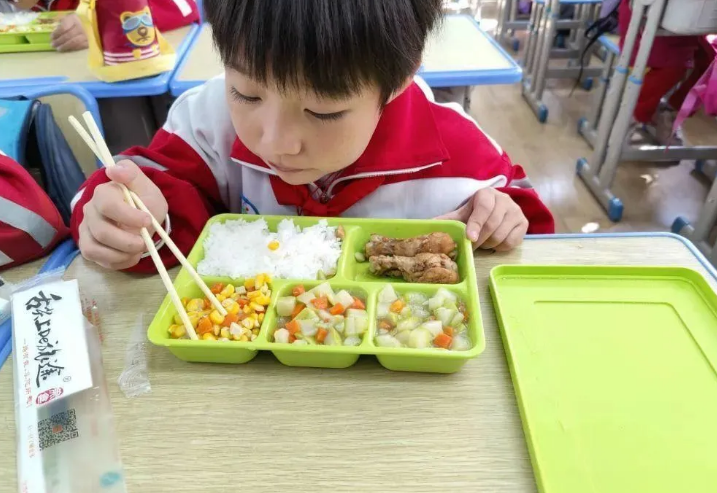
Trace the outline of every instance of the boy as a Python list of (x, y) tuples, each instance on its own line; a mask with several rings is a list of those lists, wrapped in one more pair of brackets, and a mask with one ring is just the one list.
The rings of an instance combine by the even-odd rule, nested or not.
[[(507, 250), (518, 245), (526, 233), (553, 233), (553, 217), (530, 187), (521, 168), (510, 164), (508, 157), (460, 108), (435, 104), (425, 83), (413, 77), (419, 66), (427, 34), (441, 17), (441, 0), (288, 0), (238, 1), (206, 0), (204, 6), (227, 74), (183, 94), (173, 105), (164, 128), (158, 132), (149, 148), (133, 148), (120, 157), (116, 168), (93, 174), (75, 199), (71, 231), (85, 257), (111, 269), (153, 270), (137, 229), (151, 224), (147, 215), (125, 204), (116, 182), (125, 184), (142, 198), (159, 222), (163, 221), (181, 250), (189, 251), (210, 215), (225, 210), (263, 214), (367, 217), (430, 218), (438, 216), (466, 222), (468, 235), (477, 247)], [(174, 257), (164, 248), (160, 250), (164, 261), (170, 264)]]

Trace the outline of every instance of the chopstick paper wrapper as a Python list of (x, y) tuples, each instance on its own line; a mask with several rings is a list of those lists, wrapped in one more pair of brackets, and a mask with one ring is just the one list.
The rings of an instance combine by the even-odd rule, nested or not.
[(18, 491), (30, 493), (89, 493), (98, 492), (125, 493), (126, 489), (109, 396), (103, 369), (98, 331), (83, 315), (77, 280), (63, 281), (59, 272), (49, 272), (16, 287), (11, 300), (12, 307), (18, 478)]

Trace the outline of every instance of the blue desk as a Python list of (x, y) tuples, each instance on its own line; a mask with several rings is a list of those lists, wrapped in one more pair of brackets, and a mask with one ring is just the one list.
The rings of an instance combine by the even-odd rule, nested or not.
[[(96, 98), (147, 96), (153, 96), (166, 93), (174, 70), (152, 77), (116, 83), (107, 83), (97, 80), (87, 67), (87, 50), (69, 53), (44, 52), (1, 54), (0, 59), (0, 96), (11, 96), (26, 90), (30, 87), (45, 87), (66, 84), (73, 84), (84, 88)], [(164, 34), (165, 38), (174, 48), (177, 54), (178, 66), (199, 31), (199, 25), (193, 24)]]
[[(448, 87), (496, 84), (510, 84), (520, 82), (522, 75), (522, 71), (518, 64), (496, 43), (494, 39), (486, 34), (472, 17), (465, 15), (450, 15), (445, 17), (442, 27), (429, 39), (424, 53), (423, 62), (419, 73), (431, 87)], [(187, 90), (203, 83), (213, 77), (223, 73), (224, 68), (213, 46), (211, 27), (206, 23), (194, 38), (187, 54), (182, 60), (169, 83), (170, 94), (178, 96)]]

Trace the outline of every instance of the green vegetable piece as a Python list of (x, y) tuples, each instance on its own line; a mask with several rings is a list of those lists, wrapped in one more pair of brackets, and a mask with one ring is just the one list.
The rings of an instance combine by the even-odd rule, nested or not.
[(341, 336), (335, 328), (330, 328), (326, 337), (324, 340), (324, 345), (329, 346), (338, 346), (342, 345), (342, 341)]
[(278, 298), (276, 304), (276, 309), (278, 316), (283, 317), (287, 317), (291, 316), (296, 305), (296, 298), (292, 296)]

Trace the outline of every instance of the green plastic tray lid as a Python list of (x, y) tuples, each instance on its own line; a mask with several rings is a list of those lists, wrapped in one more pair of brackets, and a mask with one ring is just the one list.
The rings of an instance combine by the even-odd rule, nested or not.
[(491, 286), (539, 490), (545, 493), (717, 493), (717, 297), (707, 282), (695, 271), (677, 268), (555, 267), (500, 266), (491, 273)]

